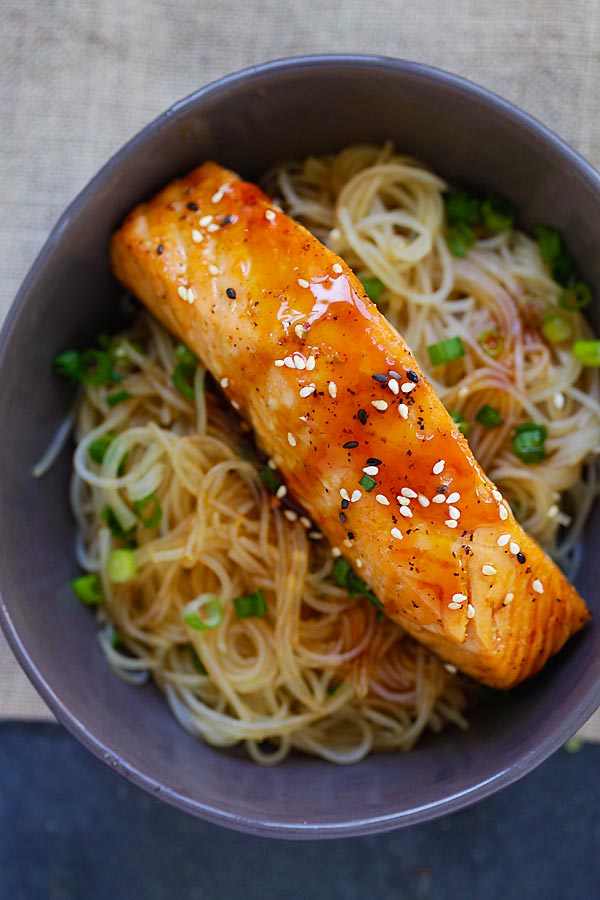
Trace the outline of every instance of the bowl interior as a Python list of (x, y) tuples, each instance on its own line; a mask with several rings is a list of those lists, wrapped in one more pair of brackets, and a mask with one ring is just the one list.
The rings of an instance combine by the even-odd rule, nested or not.
[[(169, 180), (211, 157), (253, 179), (277, 161), (336, 150), (352, 142), (393, 140), (398, 148), (422, 159), (450, 181), (501, 191), (517, 203), (524, 228), (541, 221), (560, 227), (585, 277), (600, 291), (600, 257), (595, 246), (600, 227), (600, 189), (595, 174), (555, 138), (510, 107), (457, 79), (417, 66), (382, 60), (337, 58), (270, 65), (224, 81), (181, 103), (143, 132), (112, 160), (68, 210), (29, 274), (5, 330), (0, 355), (0, 540), (4, 627), (21, 660), (60, 718), (95, 752), (120, 771), (164, 798), (212, 820), (257, 832), (313, 836), (372, 832), (427, 818), (466, 803), (523, 774), (565, 740), (593, 710), (599, 698), (600, 630), (595, 621), (536, 679), (513, 692), (501, 705), (479, 709), (467, 734), (453, 729), (425, 740), (409, 755), (377, 755), (354, 767), (339, 768), (298, 755), (276, 769), (261, 769), (238, 753), (213, 750), (183, 733), (155, 688), (135, 689), (113, 678), (100, 655), (92, 616), (63, 587), (76, 572), (73, 554), (74, 527), (67, 501), (69, 454), (65, 450), (58, 464), (38, 483), (30, 472), (73, 400), (71, 391), (50, 373), (52, 357), (65, 346), (82, 346), (113, 321), (119, 292), (108, 268), (107, 238), (130, 208)], [(600, 511), (596, 509), (586, 530), (584, 559), (577, 585), (597, 614), (600, 556), (593, 550), (600, 532)], [(589, 314), (600, 329), (600, 307)]]

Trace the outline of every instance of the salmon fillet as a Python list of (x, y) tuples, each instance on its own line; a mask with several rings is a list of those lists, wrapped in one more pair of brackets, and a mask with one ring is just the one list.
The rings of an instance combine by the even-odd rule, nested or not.
[(111, 258), (116, 277), (173, 333), (195, 351), (235, 407), (252, 426), (260, 446), (276, 462), (292, 495), (308, 512), (331, 544), (344, 554), (384, 604), (386, 613), (418, 640), (461, 671), (493, 687), (508, 688), (537, 672), (590, 617), (584, 602), (557, 567), (517, 523), (508, 504), (481, 469), (466, 442), (400, 336), (376, 308), (349, 267), (302, 226), (276, 208), (257, 187), (210, 161), (169, 185), (152, 200), (134, 209), (111, 240)]

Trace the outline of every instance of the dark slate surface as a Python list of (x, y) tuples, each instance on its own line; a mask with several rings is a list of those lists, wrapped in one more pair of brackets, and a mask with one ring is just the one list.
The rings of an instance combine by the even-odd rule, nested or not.
[(117, 776), (90, 755), (63, 729), (54, 725), (4, 723), (0, 727), (0, 900), (225, 900), (449, 900), (592, 900), (600, 895), (600, 747), (588, 745), (575, 754), (561, 751), (522, 781), (474, 807), (438, 821), (381, 836), (324, 842), (292, 843), (255, 838), (209, 825), (163, 805)]

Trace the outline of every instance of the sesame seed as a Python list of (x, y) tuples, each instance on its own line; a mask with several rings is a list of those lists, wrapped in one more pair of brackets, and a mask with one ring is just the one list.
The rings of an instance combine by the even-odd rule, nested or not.
[(217, 223), (212, 223), (207, 227), (207, 231), (210, 232), (215, 232), (219, 230), (219, 225), (215, 224)]
[(467, 611), (468, 620), (474, 618), (475, 614), (475, 610), (472, 604), (468, 604)]
[(271, 209), (267, 209), (265, 212), (265, 218), (269, 221), (274, 221), (276, 217), (276, 213)]
[(358, 568), (362, 568), (363, 564), (361, 560), (360, 559), (356, 559), (355, 562), (356, 567)]
[(395, 538), (396, 539), (401, 540), (403, 537), (402, 532), (396, 527), (395, 527), (391, 529), (391, 536)]
[(346, 510), (349, 506), (350, 505), (350, 501), (347, 499), (342, 499), (341, 504), (341, 508), (342, 510)]
[(374, 400), (376, 401), (372, 401), (371, 405), (375, 408), (380, 411), (384, 411), (388, 408), (388, 404), (386, 401), (382, 400)]
[(390, 505), (390, 502), (386, 496), (382, 494), (377, 494), (375, 498), (377, 502), (381, 503), (380, 504), (385, 506)]
[(219, 190), (213, 194), (211, 198), (211, 202), (216, 204), (217, 203), (221, 201), (223, 197), (223, 191)]
[(332, 267), (333, 272), (337, 274), (341, 274), (343, 272), (343, 268), (341, 264), (337, 263), (334, 263)]
[(448, 510), (448, 513), (451, 519), (455, 520), (459, 519), (461, 514), (460, 510), (456, 507), (454, 506), (450, 506)]
[(225, 377), (220, 380), (220, 386), (223, 388), (227, 388), (228, 386), (228, 379), (229, 378)]
[(212, 223), (213, 217), (213, 216), (209, 214), (210, 215), (206, 215), (199, 220), (199, 223), (201, 227), (206, 227), (210, 224)]
[(296, 325), (294, 329), (295, 333), (298, 338), (302, 339), (306, 336), (307, 332), (303, 325), (299, 323), (299, 324)]
[(565, 396), (562, 392), (558, 392), (554, 394), (553, 400), (554, 406), (559, 410), (563, 409), (565, 405)]
[(277, 367), (283, 367), (284, 365), (285, 364), (283, 359), (277, 359), (274, 361), (274, 365)]
[(286, 496), (287, 492), (287, 487), (284, 485), (282, 485), (277, 489), (276, 494), (277, 499), (281, 499)]
[(348, 441), (342, 445), (344, 450), (345, 449), (353, 449), (359, 446), (359, 445), (357, 441)]
[(195, 291), (191, 288), (189, 288), (187, 294), (187, 301), (189, 304), (193, 304), (196, 298), (196, 296)]
[(501, 493), (496, 489), (492, 489), (492, 496), (496, 501), (500, 503), (502, 501), (503, 497)]
[(296, 440), (292, 433), (288, 433), (288, 442), (290, 446), (295, 447), (296, 445)]
[(401, 506), (400, 509), (400, 513), (404, 516), (409, 518), (413, 517), (413, 514), (411, 509), (407, 506)]
[(182, 285), (178, 287), (178, 294), (183, 301), (187, 301), (187, 288)]
[(338, 558), (342, 555), (341, 550), (337, 547), (332, 547), (331, 550), (331, 556), (334, 558)]
[(295, 364), (295, 368), (299, 370), (304, 370), (306, 367), (306, 363), (303, 357), (298, 354), (294, 354), (293, 360)]
[(454, 491), (446, 498), (446, 502), (449, 504), (454, 504), (460, 500), (461, 496), (459, 492)]
[(335, 399), (337, 395), (337, 387), (335, 383), (336, 382), (330, 381), (328, 385), (328, 391), (331, 397)]
[(352, 548), (352, 542), (350, 539), (346, 538), (343, 542), (344, 545), (349, 548)]
[(421, 494), (418, 497), (418, 501), (422, 507), (427, 507), (431, 504), (428, 498)]
[(497, 538), (497, 542), (498, 546), (503, 547), (507, 545), (509, 543), (510, 539), (510, 534), (506, 533), (501, 535)]
[(366, 461), (368, 465), (371, 465), (378, 466), (382, 464), (382, 460), (378, 458), (373, 457), (369, 457)]
[(408, 417), (409, 410), (405, 403), (401, 403), (398, 408), (401, 417), (406, 420)]
[(401, 375), (397, 372), (393, 370), (388, 370), (388, 374), (390, 378), (393, 378), (397, 380), (401, 380)]
[(516, 557), (518, 562), (523, 565), (526, 561), (526, 556), (521, 552), (519, 552)]
[(316, 386), (313, 384), (301, 388), (299, 393), (300, 397), (305, 398), (311, 395), (316, 390)]
[(365, 475), (373, 476), (377, 475), (379, 471), (378, 467), (374, 466), (367, 466), (362, 469), (363, 473), (367, 474)]
[(187, 203), (187, 208), (192, 211), (198, 211), (198, 207), (197, 203), (191, 201)]
[(230, 287), (226, 289), (226, 294), (229, 299), (236, 299), (236, 290)]
[(505, 521), (508, 517), (508, 512), (506, 508), (502, 505), (500, 505), (499, 508), (499, 515), (501, 520)]
[[(345, 524), (347, 519), (346, 513), (342, 511), (342, 512), (339, 513), (339, 521), (343, 524)], [(346, 503), (349, 501), (345, 501)]]
[(535, 592), (539, 594), (543, 594), (544, 592), (544, 588), (542, 583), (539, 579), (535, 579), (532, 584), (532, 587)]
[(446, 663), (445, 662), (444, 667), (447, 672), (451, 674), (456, 674), (458, 670), (456, 666), (450, 663)]
[(445, 524), (450, 528), (456, 528), (457, 526), (457, 521), (452, 519), (447, 519), (449, 520), (445, 520)]
[(357, 416), (358, 419), (362, 425), (366, 425), (366, 423), (368, 419), (368, 415), (364, 409), (360, 408), (358, 411)]
[(397, 498), (396, 498), (398, 502), (401, 506), (409, 506), (411, 502), (409, 498), (406, 498), (402, 496), (397, 496)]
[(512, 602), (514, 598), (514, 593), (512, 592), (508, 592), (505, 597), (503, 602), (507, 604)]
[(448, 604), (448, 608), (454, 610), (460, 609), (462, 608), (460, 603), (451, 602), (449, 603)]
[(309, 529), (310, 528), (312, 524), (310, 519), (309, 518), (305, 516), (301, 516), (300, 519), (301, 524), (302, 524), (305, 529)]
[(414, 389), (415, 385), (414, 383), (410, 382), (406, 382), (401, 385), (401, 389), (404, 394), (408, 394), (409, 393)]
[(297, 521), (298, 519), (298, 515), (295, 511), (291, 510), (285, 510), (284, 515), (288, 521), (293, 522)]
[(518, 543), (513, 541), (511, 541), (509, 545), (510, 552), (515, 555), (519, 554), (520, 552), (520, 547)]
[(419, 379), (417, 375), (414, 371), (410, 370), (407, 370), (406, 375), (407, 378), (411, 381), (415, 383), (415, 384), (418, 383)]
[(376, 373), (371, 376), (373, 380), (381, 384), (386, 384), (388, 381), (388, 376), (382, 373)]
[(277, 465), (273, 459), (269, 459), (267, 463), (268, 468), (272, 470), (276, 470), (277, 469)]
[(235, 400), (231, 400), (231, 404), (233, 408), (237, 411), (241, 410), (240, 409), (240, 404)]
[(452, 595), (452, 601), (458, 604), (462, 604), (463, 603), (468, 599), (466, 595), (462, 593), (456, 593)]
[(209, 274), (215, 276), (219, 274), (219, 270), (217, 266), (213, 264), (209, 264), (208, 268)]
[(203, 240), (203, 236), (200, 231), (196, 230), (198, 229), (193, 229), (192, 232), (192, 238), (193, 242), (198, 243), (199, 243)]
[(393, 394), (398, 395), (399, 391), (398, 381), (394, 379), (390, 379), (388, 382), (388, 386), (390, 390), (391, 390)]
[(162, 254), (164, 251), (164, 247), (162, 243), (158, 245), (156, 251), (158, 255), (162, 255)]
[(315, 357), (311, 355), (306, 361), (306, 369), (310, 371), (311, 371), (315, 368), (316, 360), (315, 362)]
[(350, 498), (350, 502), (354, 503), (356, 502), (361, 498), (362, 494), (360, 490), (356, 489), (357, 490), (354, 490)]
[(408, 487), (403, 487), (401, 490), (401, 496), (409, 498), (414, 499), (418, 496), (416, 492), (412, 489)]
[(432, 499), (433, 504), (434, 503), (439, 504), (445, 503), (445, 496), (442, 494), (436, 494)]
[(341, 233), (340, 229), (336, 228), (335, 228), (331, 230), (330, 235), (331, 240), (335, 241), (339, 241), (341, 237)]
[(481, 570), (483, 575), (486, 576), (492, 576), (498, 573), (495, 567), (491, 565), (487, 564), (482, 566), (482, 570)]
[(558, 515), (559, 511), (559, 508), (557, 504), (553, 504), (548, 510), (547, 513), (547, 517), (550, 518), (554, 518)]
[(340, 493), (341, 498), (349, 501), (350, 499), (349, 495), (346, 489), (345, 488), (341, 488), (339, 493)]
[(432, 470), (434, 475), (438, 475), (442, 473), (445, 467), (445, 460), (441, 459), (443, 460), (440, 460), (434, 465)]
[(293, 358), (289, 356), (286, 356), (283, 361), (285, 366), (289, 368), (294, 369), (295, 367), (295, 362)]
[(297, 282), (300, 287), (303, 288), (307, 288), (309, 287), (309, 283), (306, 279), (302, 278), (299, 278)]

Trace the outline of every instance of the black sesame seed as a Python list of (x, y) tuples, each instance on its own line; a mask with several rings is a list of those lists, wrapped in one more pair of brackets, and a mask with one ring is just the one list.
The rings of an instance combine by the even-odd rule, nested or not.
[(232, 219), (231, 215), (226, 215), (220, 223), (220, 227), (223, 227), (231, 223)]
[(366, 424), (368, 417), (368, 416), (365, 410), (361, 408), (361, 409), (358, 410), (358, 418), (361, 424), (364, 425)]
[(374, 380), (380, 383), (387, 383), (388, 379), (388, 376), (384, 374), (373, 374), (372, 377)]
[(231, 299), (236, 299), (236, 291), (232, 288), (227, 288), (226, 291), (227, 296)]
[(382, 464), (382, 460), (375, 458), (368, 458), (367, 460), (367, 464), (369, 465), (378, 466)]
[(441, 485), (436, 489), (436, 493), (443, 494), (445, 494), (447, 490), (446, 486), (445, 485)]
[(418, 383), (419, 379), (417, 375), (414, 371), (410, 370), (407, 370), (406, 375), (407, 379), (414, 383)]
[(347, 509), (350, 504), (350, 501), (346, 499), (342, 499), (341, 504), (341, 506), (342, 510), (343, 510)]
[(356, 535), (352, 532), (347, 532), (347, 536), (349, 540), (354, 540), (355, 536)]
[(198, 211), (198, 205), (194, 202), (188, 202), (187, 204), (187, 208), (192, 211)]
[(157, 251), (156, 251), (158, 255), (162, 255), (164, 248), (162, 243), (157, 246)]
[(344, 524), (346, 521), (346, 515), (344, 512), (340, 512), (339, 515), (339, 519), (342, 524)]
[(359, 443), (356, 441), (349, 441), (343, 444), (343, 449), (353, 449), (359, 446)]
[(393, 370), (389, 370), (388, 373), (389, 377), (393, 378), (397, 380), (401, 380), (401, 375), (395, 371)]
[(524, 564), (526, 562), (526, 558), (524, 554), (521, 552), (519, 552), (516, 557), (518, 561), (520, 564)]

